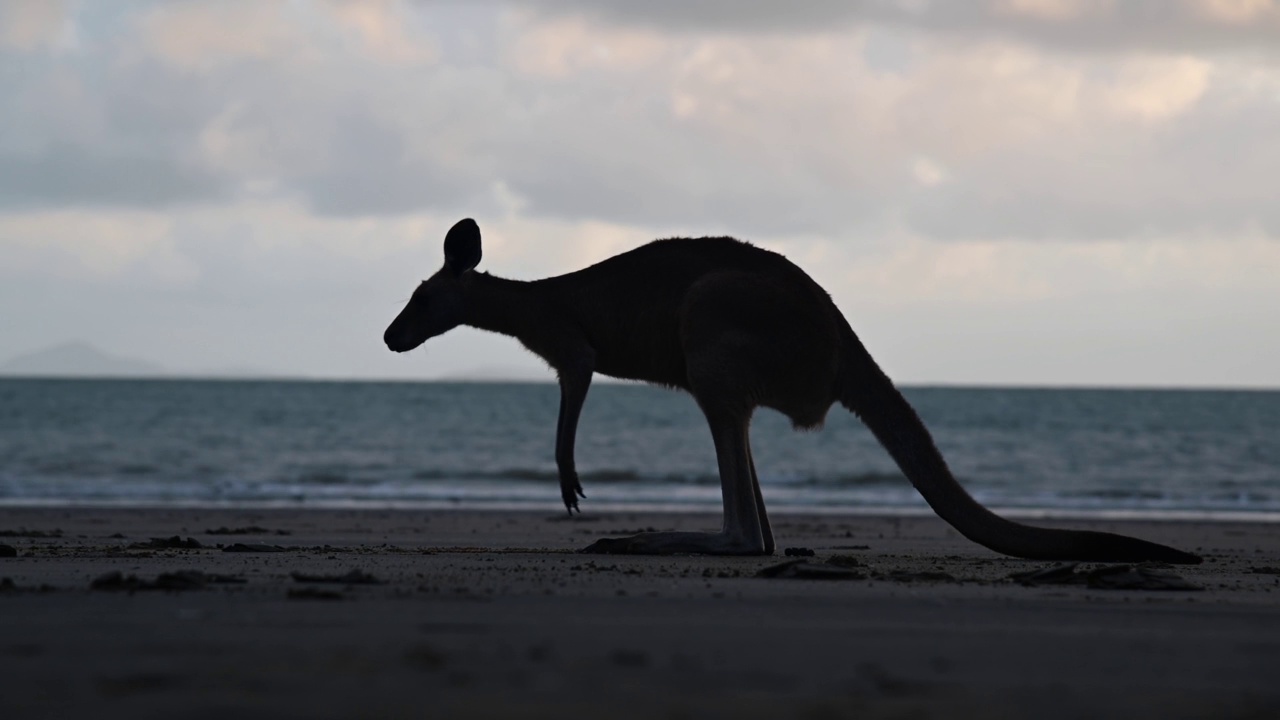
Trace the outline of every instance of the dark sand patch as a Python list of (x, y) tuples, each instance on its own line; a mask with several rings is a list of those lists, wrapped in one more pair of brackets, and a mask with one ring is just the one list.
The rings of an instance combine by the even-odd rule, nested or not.
[(343, 574), (310, 574), (295, 572), (289, 574), (296, 582), (305, 583), (360, 585), (380, 585), (386, 583), (369, 573), (364, 572), (358, 569), (353, 569)]
[(147, 541), (133, 543), (128, 546), (128, 549), (135, 550), (178, 549), (200, 549), (204, 547), (203, 544), (193, 538), (184, 538), (176, 535), (165, 538), (152, 538)]

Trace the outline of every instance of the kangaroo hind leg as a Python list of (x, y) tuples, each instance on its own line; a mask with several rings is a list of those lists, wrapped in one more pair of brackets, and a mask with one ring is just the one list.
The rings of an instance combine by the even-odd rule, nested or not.
[(764, 543), (764, 555), (772, 555), (776, 547), (767, 515), (753, 458), (750, 450), (748, 437), (748, 459), (756, 510), (760, 524), (761, 532)]
[(648, 554), (687, 553), (753, 555), (772, 553), (774, 546), (749, 448), (748, 425), (755, 407), (785, 364), (788, 353), (778, 350), (776, 337), (786, 337), (788, 315), (777, 311), (791, 299), (787, 292), (780, 292), (764, 278), (734, 271), (709, 275), (691, 288), (681, 311), (680, 325), (689, 389), (706, 417), (716, 450), (723, 499), (724, 519), (720, 533), (646, 533), (625, 538), (600, 540), (585, 551)]
[(747, 441), (747, 420), (715, 419), (708, 415), (718, 460), (724, 501), (724, 522), (720, 532), (653, 532), (618, 538), (602, 538), (581, 551), (587, 553), (661, 555), (670, 554), (754, 555), (769, 554), (773, 551), (773, 541), (759, 493)]
[(716, 451), (723, 501), (723, 524), (719, 533), (671, 532), (645, 533), (623, 538), (603, 539), (586, 548), (583, 552), (635, 554), (665, 554), (688, 553), (726, 555), (759, 555), (772, 553), (774, 546), (749, 447), (748, 427), (753, 408), (745, 396), (739, 375), (743, 367), (738, 358), (739, 349), (730, 344), (715, 343), (692, 356), (688, 364), (691, 391), (707, 419)]

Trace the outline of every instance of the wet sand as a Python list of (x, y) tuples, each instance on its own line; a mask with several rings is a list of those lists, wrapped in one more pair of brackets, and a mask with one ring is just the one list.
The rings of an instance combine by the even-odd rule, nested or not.
[[(631, 718), (1280, 717), (1280, 526), (1248, 523), (1055, 521), (1040, 523), (1119, 531), (1201, 552), (1204, 565), (1122, 571), (1086, 564), (1022, 583), (1009, 576), (1056, 565), (1004, 558), (966, 541), (937, 518), (781, 515), (773, 519), (780, 550), (771, 558), (587, 556), (572, 552), (596, 539), (648, 529), (711, 529), (718, 517), (635, 513), (564, 515), (528, 512), (6, 508), (0, 512), (0, 558), (0, 718), (298, 717)], [(811, 549), (813, 557), (784, 558), (783, 548)], [(791, 559), (802, 563), (761, 577), (757, 574)]]

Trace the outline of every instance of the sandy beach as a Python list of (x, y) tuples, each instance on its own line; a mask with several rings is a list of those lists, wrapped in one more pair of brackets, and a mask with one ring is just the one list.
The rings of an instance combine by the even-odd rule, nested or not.
[[(1056, 564), (1003, 558), (968, 542), (936, 518), (780, 515), (773, 519), (780, 549), (772, 558), (624, 557), (575, 554), (596, 538), (652, 529), (711, 529), (717, 516), (631, 513), (564, 515), (532, 512), (9, 508), (0, 513), (0, 717), (346, 718), (355, 717), (685, 718), (1280, 717), (1280, 527), (1249, 523), (1056, 521), (1049, 523), (1126, 532), (1202, 553), (1204, 565), (1119, 569), (1087, 564), (1020, 580), (1011, 575), (1053, 568)], [(784, 548), (812, 551), (813, 556), (784, 557)]]

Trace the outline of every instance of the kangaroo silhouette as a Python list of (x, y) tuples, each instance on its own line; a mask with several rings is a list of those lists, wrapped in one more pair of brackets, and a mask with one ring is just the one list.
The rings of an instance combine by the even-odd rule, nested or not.
[(406, 306), (384, 332), (387, 348), (403, 353), (462, 324), (512, 336), (556, 370), (561, 394), (555, 452), (563, 500), (571, 515), (583, 493), (573, 462), (578, 419), (594, 373), (682, 389), (692, 394), (710, 426), (717, 458), (723, 498), (723, 524), (720, 532), (653, 532), (596, 541), (583, 552), (649, 554), (773, 554), (775, 546), (749, 444), (748, 425), (756, 407), (769, 407), (786, 415), (798, 429), (820, 427), (833, 403), (839, 402), (863, 421), (936, 513), (966, 537), (999, 553), (1026, 558), (1083, 561), (1200, 563), (1198, 556), (1144, 540), (1110, 533), (1033, 527), (999, 517), (973, 499), (954, 478), (921, 419), (871, 357), (827, 293), (801, 269), (782, 256), (729, 237), (658, 240), (573, 273), (534, 281), (503, 279), (475, 269), (482, 257), (480, 229), (473, 219), (463, 219), (444, 238), (444, 267), (418, 286)]

